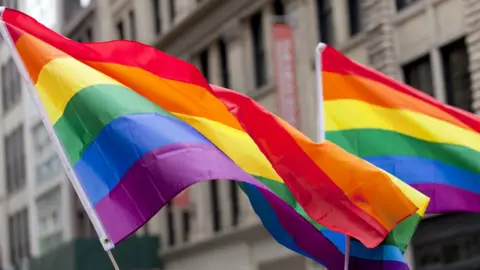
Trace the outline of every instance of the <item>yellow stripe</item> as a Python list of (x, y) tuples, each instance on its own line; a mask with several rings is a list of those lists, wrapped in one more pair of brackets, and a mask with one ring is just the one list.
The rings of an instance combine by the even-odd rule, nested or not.
[(325, 101), (326, 123), (326, 131), (339, 131), (351, 129), (382, 129), (396, 132), (420, 139), (437, 143), (442, 143), (465, 146), (480, 152), (480, 137), (478, 133), (467, 130), (447, 122), (422, 114), (408, 110), (400, 109), (390, 109), (355, 100), (338, 100), (334, 101)]
[(174, 113), (174, 115), (191, 125), (206, 137), (228, 156), (240, 167), (248, 173), (266, 178), (283, 183), (283, 181), (273, 168), (270, 163), (252, 139), (244, 132), (214, 121), (209, 120), (205, 118), (186, 115), (182, 114)]
[(59, 58), (51, 61), (44, 66), (40, 72), (37, 82), (36, 87), (50, 120), (53, 124), (61, 117), (68, 102), (78, 91), (90, 86), (100, 84), (122, 85), (119, 82), (72, 58)]
[(427, 208), (430, 198), (426, 196), (422, 193), (400, 180), (396, 177), (385, 171), (379, 168), (379, 170), (381, 170), (389, 176), (392, 181), (401, 191), (405, 196), (409, 198), (412, 202), (418, 209), (416, 213), (422, 217), (423, 217)]

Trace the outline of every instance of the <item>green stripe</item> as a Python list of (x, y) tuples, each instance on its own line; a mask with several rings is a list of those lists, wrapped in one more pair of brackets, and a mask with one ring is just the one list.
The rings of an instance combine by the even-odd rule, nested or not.
[(104, 127), (113, 120), (123, 115), (141, 113), (157, 113), (161, 115), (174, 117), (174, 116), (135, 92), (123, 86), (106, 84), (88, 87), (76, 93), (69, 101), (61, 118), (55, 123), (54, 127), (57, 135), (72, 163), (75, 164)]
[(326, 132), (326, 138), (340, 146), (347, 151), (355, 155), (363, 158), (367, 157), (396, 155), (407, 156), (416, 156), (438, 161), (458, 167), (476, 173), (480, 173), (480, 153), (467, 147), (455, 145), (429, 142), (395, 132), (377, 129), (356, 129), (352, 130)]
[[(397, 246), (402, 252), (406, 249), (421, 219), (419, 215), (415, 213), (415, 214), (407, 218), (395, 227), (385, 239), (382, 244), (391, 245)], [(291, 192), (285, 184), (262, 177), (253, 175), (256, 178), (269, 188), (269, 189), (283, 200), (290, 206), (300, 215), (319, 230), (325, 229), (325, 227), (321, 225), (308, 216), (303, 208), (296, 200)]]

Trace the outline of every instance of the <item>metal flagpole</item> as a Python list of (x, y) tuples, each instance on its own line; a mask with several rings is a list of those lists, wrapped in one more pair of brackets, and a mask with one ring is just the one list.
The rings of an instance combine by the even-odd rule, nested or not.
[[(326, 44), (322, 43), (319, 43), (316, 48), (316, 57), (315, 61), (316, 65), (317, 101), (317, 142), (321, 142), (325, 140), (325, 133), (324, 108), (323, 88), (322, 73), (322, 64), (321, 59), (323, 50), (326, 48)], [(349, 264), (351, 239), (349, 235), (346, 235), (345, 249), (344, 270), (349, 270)]]
[(112, 253), (111, 250), (108, 250), (106, 251), (109, 257), (110, 261), (111, 261), (114, 268), (114, 270), (120, 270), (120, 269), (115, 259), (115, 258)]
[(81, 186), (79, 181), (72, 168), (57, 136), (47, 116), (46, 112), (41, 103), (39, 95), (36, 90), (35, 86), (29, 75), (28, 71), (19, 54), (3, 20), (4, 6), (0, 6), (0, 33), (8, 46), (12, 58), (33, 99), (40, 114), (43, 123), (49, 135), (70, 180), (80, 200), (100, 239), (100, 241), (104, 249), (107, 253), (113, 265), (115, 270), (119, 270), (118, 265), (110, 250), (114, 248), (114, 244), (110, 241), (96, 212), (87, 197), (85, 192)]

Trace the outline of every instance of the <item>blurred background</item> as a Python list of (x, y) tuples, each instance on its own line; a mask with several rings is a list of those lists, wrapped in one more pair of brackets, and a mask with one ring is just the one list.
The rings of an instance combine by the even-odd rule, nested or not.
[[(252, 97), (272, 112), (279, 114), (311, 138), (316, 136), (315, 47), (321, 41), (333, 46), (351, 58), (407, 83), (444, 102), (472, 112), (480, 112), (480, 1), (474, 0), (128, 0), (3, 0), (0, 5), (18, 9), (34, 17), (47, 26), (74, 40), (85, 42), (125, 39), (139, 41), (196, 64), (210, 82), (237, 90)], [(112, 269), (85, 212), (77, 199), (40, 119), (39, 114), (21, 80), (5, 44), (0, 43), (1, 86), (0, 127), (0, 269), (43, 269), (78, 270)], [(246, 198), (234, 184), (228, 181), (200, 183), (180, 195), (160, 212), (143, 228), (116, 248), (115, 253), (122, 269), (269, 270), (314, 270), (322, 268), (276, 243), (264, 230)], [(405, 255), (413, 270), (439, 270), (480, 269), (480, 216), (467, 213), (427, 217), (421, 224)], [(279, 24), (289, 26), (287, 33), (276, 31)]]

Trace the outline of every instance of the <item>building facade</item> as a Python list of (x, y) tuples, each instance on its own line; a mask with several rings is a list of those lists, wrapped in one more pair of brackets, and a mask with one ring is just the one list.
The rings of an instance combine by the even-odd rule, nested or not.
[[(128, 39), (150, 44), (168, 53), (194, 63), (211, 83), (225, 86), (247, 94), (274, 113), (278, 112), (278, 93), (276, 85), (273, 45), (273, 22), (280, 17), (286, 19), (293, 29), (295, 68), (297, 94), (294, 98), (299, 105), (297, 127), (311, 138), (316, 138), (315, 47), (321, 41), (333, 46), (355, 60), (405, 82), (446, 103), (474, 112), (480, 112), (480, 2), (476, 0), (195, 0), (90, 0), (22, 1), (11, 1), (32, 14), (46, 14), (36, 7), (43, 5), (51, 12), (50, 7), (56, 7), (55, 13), (42, 19), (70, 38), (83, 42), (117, 39)], [(22, 87), (4, 44), (0, 48), (0, 61), (2, 65), (0, 171), (0, 259), (5, 267), (20, 263), (22, 259), (46, 254), (60, 244), (81, 236), (94, 236), (93, 230), (72, 190), (27, 94)], [(158, 252), (168, 269), (206, 269), (313, 270), (321, 267), (278, 245), (262, 227), (244, 195), (229, 180), (195, 185), (188, 191), (189, 207), (167, 204), (137, 235), (161, 235), (162, 243)], [(447, 269), (480, 269), (480, 224), (478, 215), (454, 214), (427, 218), (420, 226), (405, 256), (414, 270)], [(58, 20), (49, 22), (53, 15)]]

